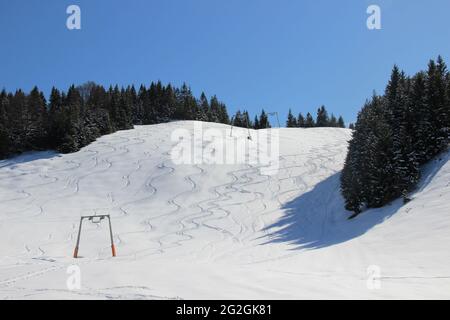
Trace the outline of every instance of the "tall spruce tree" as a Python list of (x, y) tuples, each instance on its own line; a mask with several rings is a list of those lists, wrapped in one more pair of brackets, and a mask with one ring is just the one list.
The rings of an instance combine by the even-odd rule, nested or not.
[(286, 127), (291, 128), (299, 127), (298, 126), (297, 120), (293, 115), (291, 109), (289, 109), (288, 117), (287, 118)]
[(46, 138), (47, 138), (47, 134), (46, 130), (47, 126), (47, 117), (46, 102), (42, 92), (40, 92), (38, 88), (34, 87), (31, 91), (27, 98), (26, 104), (27, 108), (25, 113), (24, 130), (25, 148), (29, 150), (35, 149), (39, 150), (47, 147)]
[(10, 139), (8, 127), (8, 114), (7, 114), (9, 106), (9, 100), (6, 91), (2, 90), (0, 94), (0, 159), (5, 157), (9, 154), (10, 150)]
[(235, 114), (233, 118), (233, 121), (232, 125), (236, 127), (243, 127), (243, 119), (241, 111), (238, 109)]
[(317, 117), (315, 126), (318, 127), (328, 127), (329, 125), (329, 118), (328, 113), (325, 107), (326, 106), (322, 106), (318, 109), (317, 113)]
[(312, 128), (316, 126), (315, 120), (314, 119), (312, 115), (308, 112), (306, 116), (305, 123), (304, 127), (307, 128)]
[(219, 102), (216, 96), (212, 96), (210, 100), (210, 110), (209, 119), (207, 119), (211, 122), (220, 123), (221, 121), (220, 122), (221, 113), (220, 115), (221, 109), (221, 107)]
[(62, 143), (62, 139), (66, 134), (66, 123), (67, 125), (66, 118), (63, 108), (63, 102), (61, 94), (59, 90), (53, 87), (51, 91), (49, 103), (48, 131), (49, 137), (48, 142), (50, 148), (58, 150)]
[(264, 129), (272, 127), (271, 126), (268, 117), (264, 109), (263, 109), (259, 118), (259, 121), (260, 129)]
[(220, 102), (219, 105), (219, 122), (223, 124), (229, 124), (230, 122), (230, 121), (226, 105), (224, 103)]
[(260, 129), (260, 125), (258, 116), (255, 116), (253, 124), (254, 124), (253, 128), (256, 130), (259, 130)]
[(299, 113), (297, 120), (297, 126), (301, 128), (305, 128), (306, 126), (306, 120), (302, 113)]
[(425, 163), (440, 152), (448, 148), (447, 120), (448, 96), (448, 84), (449, 74), (442, 58), (438, 57), (437, 61), (430, 60), (427, 72), (419, 72), (411, 78), (407, 76), (395, 65), (383, 97), (374, 96), (372, 100), (368, 101), (358, 116), (341, 178), (341, 187), (346, 203), (346, 209), (359, 213), (362, 207), (380, 207), (401, 196), (408, 200), (408, 194), (416, 185), (420, 177), (420, 165)]
[(19, 89), (14, 94), (9, 96), (9, 108), (8, 117), (10, 124), (10, 128), (9, 132), (11, 143), (11, 153), (18, 153), (31, 150), (27, 148), (27, 141), (25, 133), (26, 132), (27, 114), (27, 106), (26, 108), (27, 99), (26, 95), (23, 91)]
[(251, 120), (250, 116), (247, 110), (245, 110), (243, 114), (244, 126), (246, 128), (253, 128), (253, 124)]
[(427, 74), (426, 87), (426, 98), (430, 113), (430, 120), (432, 128), (432, 133), (430, 137), (428, 154), (430, 159), (432, 157), (446, 148), (448, 144), (448, 112), (449, 99), (447, 93), (447, 82), (448, 76), (447, 67), (441, 56), (439, 56), (436, 62), (432, 60), (430, 61)]
[(329, 120), (328, 126), (331, 127), (338, 127), (338, 121), (335, 115), (333, 114), (331, 114), (331, 116)]
[(210, 113), (210, 109), (208, 100), (204, 92), (202, 92), (200, 97), (199, 104), (199, 111), (197, 115), (197, 120), (201, 121), (205, 121), (205, 122), (209, 121), (210, 117), (211, 117)]

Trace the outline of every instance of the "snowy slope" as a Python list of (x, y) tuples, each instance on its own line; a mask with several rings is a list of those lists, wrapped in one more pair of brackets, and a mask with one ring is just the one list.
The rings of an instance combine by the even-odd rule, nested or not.
[[(35, 153), (0, 162), (0, 299), (115, 299), (155, 299), (240, 298), (244, 299), (357, 298), (450, 298), (450, 166), (447, 153), (426, 168), (423, 181), (412, 202), (404, 206), (398, 201), (385, 208), (367, 212), (350, 222), (339, 192), (339, 178), (351, 133), (343, 129), (280, 129), (280, 169), (276, 175), (266, 175), (255, 165), (175, 165), (170, 157), (174, 144), (170, 134), (176, 129), (193, 130), (194, 122), (176, 122), (152, 126), (143, 126), (106, 136), (77, 153), (62, 156), (49, 152)], [(112, 217), (118, 257), (111, 258), (106, 225), (86, 224), (80, 248), (81, 259), (72, 259), (80, 215), (110, 213)], [(69, 290), (66, 284), (68, 277), (67, 268), (75, 263), (81, 269), (81, 290)], [(228, 139), (247, 140), (247, 131), (236, 129)], [(204, 127), (225, 130), (227, 126), (203, 123)]]

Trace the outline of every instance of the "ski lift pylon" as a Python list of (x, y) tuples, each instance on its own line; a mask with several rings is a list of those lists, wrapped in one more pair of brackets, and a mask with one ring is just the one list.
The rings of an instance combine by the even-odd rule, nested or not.
[(276, 116), (277, 121), (278, 125), (278, 128), (282, 128), (281, 127), (279, 119), (278, 112), (269, 112), (268, 115), (271, 116)]
[(77, 239), (76, 245), (73, 256), (74, 258), (78, 258), (78, 254), (79, 248), (82, 229), (82, 225), (84, 220), (87, 220), (95, 224), (100, 224), (104, 219), (108, 219), (109, 230), (110, 232), (110, 236), (112, 255), (114, 257), (116, 257), (116, 251), (113, 239), (113, 235), (111, 221), (110, 215), (95, 215), (91, 216), (83, 216), (80, 218), (80, 222)]

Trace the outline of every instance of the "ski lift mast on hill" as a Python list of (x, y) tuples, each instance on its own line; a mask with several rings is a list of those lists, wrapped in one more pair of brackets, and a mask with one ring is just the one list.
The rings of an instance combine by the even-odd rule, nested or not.
[[(279, 119), (278, 112), (271, 112), (266, 114), (269, 116), (276, 116), (278, 127), (278, 128), (282, 128), (281, 127)], [(230, 137), (234, 136), (233, 135), (233, 132), (235, 116), (232, 116), (230, 123), (231, 127)], [(248, 137), (249, 140), (252, 140), (252, 138), (250, 130), (249, 123), (247, 123)]]
[[(231, 128), (230, 137), (233, 137), (233, 132), (235, 116), (232, 116), (231, 120), (230, 121)], [(247, 139), (252, 140), (249, 124), (248, 122), (247, 124), (248, 135)]]
[(279, 119), (278, 112), (270, 112), (266, 114), (269, 116), (276, 116), (277, 121), (278, 125), (278, 128), (281, 128)]

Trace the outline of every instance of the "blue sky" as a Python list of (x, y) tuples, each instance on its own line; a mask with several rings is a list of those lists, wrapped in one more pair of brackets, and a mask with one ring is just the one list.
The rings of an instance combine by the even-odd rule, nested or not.
[[(221, 0), (84, 0), (0, 0), (0, 88), (30, 90), (35, 84), (47, 93), (53, 85), (64, 89), (73, 83), (78, 84), (91, 80), (105, 85), (148, 84), (154, 79), (179, 85), (186, 81), (198, 96), (202, 89), (209, 95), (217, 94), (233, 112), (238, 108), (245, 108), (254, 113), (264, 108), (268, 111), (278, 111), (284, 120), (289, 107), (296, 112), (314, 111), (324, 103), (331, 112), (343, 115), (347, 121), (354, 120), (365, 99), (371, 96), (373, 90), (383, 91), (392, 67), (395, 62), (409, 74), (425, 67), (428, 60), (441, 54), (446, 60), (450, 59), (450, 0), (413, 1), (409, 0)], [(366, 9), (371, 4), (380, 5), (382, 12), (382, 30), (369, 31), (366, 26)], [(82, 15), (82, 30), (69, 31), (66, 27), (66, 8), (72, 4), (80, 5)]]

